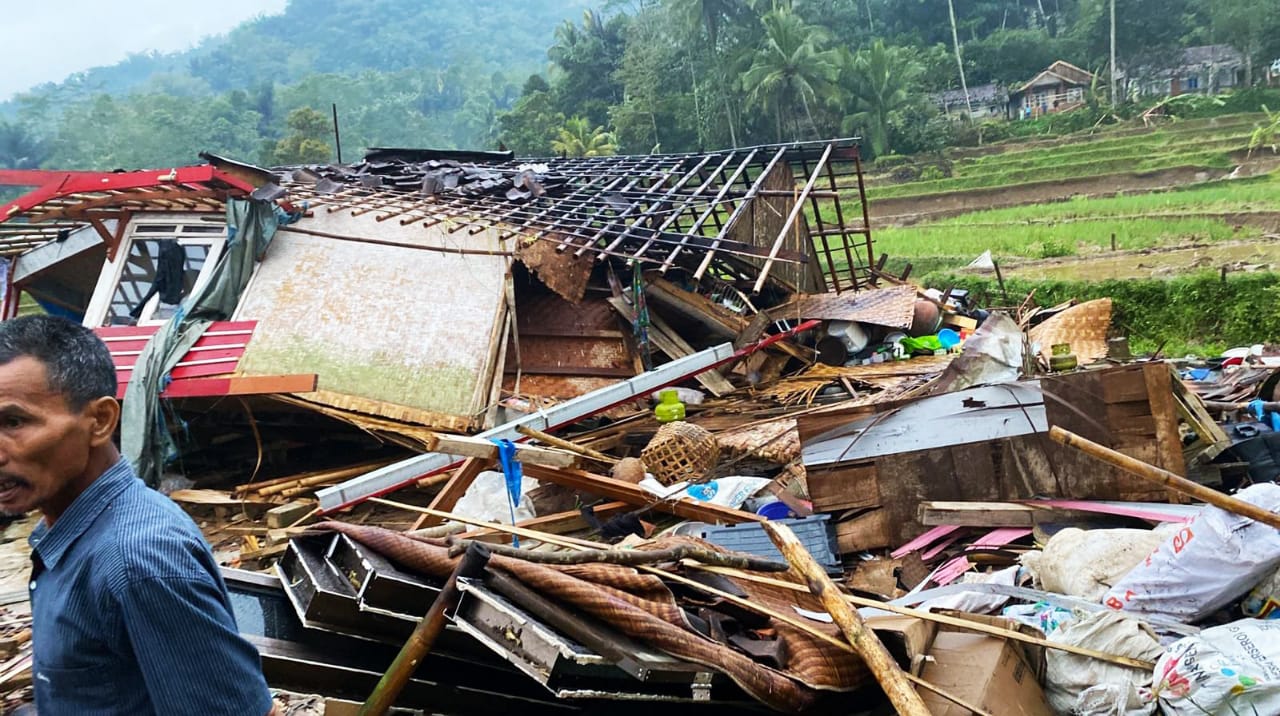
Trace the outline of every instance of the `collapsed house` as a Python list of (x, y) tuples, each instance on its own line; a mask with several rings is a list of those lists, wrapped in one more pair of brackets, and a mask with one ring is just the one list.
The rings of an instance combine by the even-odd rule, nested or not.
[[(36, 307), (92, 326), (112, 349), (124, 402), (123, 447), (145, 477), (196, 516), (224, 566), (240, 628), (259, 650), (271, 685), (357, 700), (377, 691), (400, 646), (441, 606), (438, 637), (398, 695), (398, 704), (444, 713), (641, 711), (659, 702), (678, 711), (873, 712), (888, 699), (903, 713), (1044, 713), (1072, 708), (1090, 689), (1068, 677), (1109, 667), (1107, 699), (1161, 687), (1159, 645), (1124, 649), (1051, 630), (1150, 605), (1106, 592), (1125, 571), (1064, 585), (1059, 522), (1142, 533), (1135, 544), (1155, 546), (1153, 524), (1181, 523), (1195, 513), (1177, 479), (1230, 488), (1276, 476), (1267, 425), (1219, 426), (1209, 411), (1235, 412), (1278, 382), (1259, 368), (1198, 384), (1160, 360), (1135, 359), (1113, 335), (1110, 301), (987, 311), (962, 291), (927, 292), (884, 270), (885, 254), (872, 243), (856, 141), (836, 140), (675, 155), (518, 160), (508, 153), (377, 149), (355, 164), (261, 168), (209, 154), (202, 165), (140, 172), (0, 172), (0, 183), (37, 187), (0, 209), (5, 317)], [(1143, 625), (1170, 638), (1197, 638), (1196, 620), (1152, 610)], [(493, 551), (479, 567), (458, 577), (476, 544)], [(1181, 693), (1168, 689), (1142, 702), (1167, 706)]]

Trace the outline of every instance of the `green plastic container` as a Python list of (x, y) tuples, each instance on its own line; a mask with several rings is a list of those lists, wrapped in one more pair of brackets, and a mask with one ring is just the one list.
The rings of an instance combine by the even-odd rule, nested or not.
[(685, 406), (679, 399), (677, 391), (673, 390), (664, 390), (659, 393), (659, 402), (654, 411), (655, 417), (659, 423), (666, 423), (684, 420), (686, 412)]

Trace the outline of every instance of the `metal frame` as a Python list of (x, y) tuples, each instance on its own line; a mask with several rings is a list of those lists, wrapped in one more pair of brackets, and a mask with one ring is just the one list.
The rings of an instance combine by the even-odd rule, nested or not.
[[(613, 258), (656, 266), (662, 274), (680, 266), (699, 280), (708, 275), (741, 283), (759, 293), (776, 263), (806, 264), (815, 255), (830, 291), (854, 290), (871, 279), (872, 240), (867, 221), (861, 163), (855, 138), (741, 148), (704, 153), (498, 161), (460, 166), (516, 177), (533, 162), (547, 165), (543, 175), (551, 189), (539, 197), (512, 201), (502, 194), (468, 195), (456, 190), (422, 197), (413, 179), (439, 165), (370, 163), (343, 168), (318, 168), (282, 182), (293, 201), (305, 200), (314, 211), (376, 213), (377, 222), (397, 219), (401, 225), (445, 226), (450, 234), (464, 229), (474, 234), (495, 226), (505, 230), (504, 237), (555, 242), (557, 251), (602, 260)], [(790, 213), (778, 235), (750, 236), (750, 241), (730, 238), (739, 222), (749, 220), (755, 199), (781, 196), (792, 200)], [(819, 230), (809, 232), (819, 245), (799, 251), (785, 247), (788, 235), (813, 216)], [(802, 181), (789, 191), (766, 188), (765, 183), (779, 165), (793, 166)], [(842, 191), (851, 193), (861, 205), (862, 225), (845, 225)], [(396, 186), (365, 187), (360, 179), (387, 169), (403, 171), (389, 178)], [(823, 222), (818, 200), (832, 204), (838, 223)]]
[[(60, 232), (92, 225), (107, 245), (109, 259), (113, 257), (123, 237), (122, 229), (131, 214), (139, 211), (222, 212), (226, 197), (248, 195), (255, 188), (251, 183), (211, 165), (169, 168), (128, 172), (99, 172), (48, 170), (0, 170), (0, 186), (29, 186), (35, 189), (0, 207), (0, 254), (17, 253), (57, 238)], [(119, 222), (116, 232), (109, 231), (103, 221), (116, 218)]]

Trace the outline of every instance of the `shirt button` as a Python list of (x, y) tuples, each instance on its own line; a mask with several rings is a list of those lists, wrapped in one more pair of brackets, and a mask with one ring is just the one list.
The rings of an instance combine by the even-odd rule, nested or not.
[(37, 582), (34, 580), (29, 583), (29, 590), (31, 591), (35, 591), (37, 586)]

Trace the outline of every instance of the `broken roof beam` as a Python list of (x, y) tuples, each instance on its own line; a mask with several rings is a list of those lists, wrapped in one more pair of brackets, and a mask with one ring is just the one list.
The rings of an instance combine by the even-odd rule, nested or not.
[[(830, 158), (834, 148), (834, 144), (828, 144), (808, 178), (804, 187), (796, 197), (794, 205), (787, 219), (784, 223), (770, 250), (769, 255), (760, 271), (752, 292), (757, 294), (762, 290), (777, 256), (793, 226), (803, 211), (809, 194), (813, 189), (821, 174), (823, 168)], [(855, 268), (850, 266), (850, 271)]]
[[(687, 234), (696, 234), (700, 232), (707, 219), (716, 214), (729, 191), (743, 174), (756, 157), (758, 150), (751, 150), (739, 165), (729, 179), (725, 181), (722, 187), (706, 210), (695, 219)], [(660, 272), (665, 274), (672, 265), (676, 257), (687, 245), (687, 241), (682, 240), (680, 244), (673, 249), (661, 266)], [(722, 225), (718, 226), (717, 236), (722, 235), (731, 223), (727, 221)], [(714, 244), (708, 253), (715, 252)]]
[[(712, 177), (708, 177), (692, 191), (690, 195), (684, 197), (685, 202), (679, 206), (671, 210), (671, 215), (660, 225), (654, 230), (657, 232), (662, 232), (676, 222), (685, 209), (689, 200), (699, 196), (704, 189), (710, 184)], [(695, 177), (711, 158), (709, 154), (683, 177), (679, 183), (667, 192), (666, 196), (683, 187), (690, 179)], [(646, 216), (642, 214), (633, 225), (621, 234), (610, 244), (609, 248), (616, 248)], [(653, 239), (649, 238), (633, 255), (637, 258), (643, 256), (653, 244)], [(735, 155), (727, 153), (721, 162), (717, 171), (722, 170)]]
[(764, 188), (763, 183), (773, 169), (785, 156), (788, 150), (785, 146), (777, 149), (773, 156), (748, 190), (741, 201), (724, 223), (725, 228), (717, 234), (699, 266), (693, 275), (695, 281), (700, 280), (710, 266), (714, 253), (726, 241), (724, 237), (751, 204), (751, 200)]

